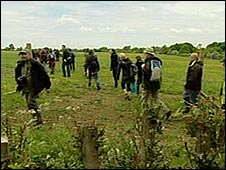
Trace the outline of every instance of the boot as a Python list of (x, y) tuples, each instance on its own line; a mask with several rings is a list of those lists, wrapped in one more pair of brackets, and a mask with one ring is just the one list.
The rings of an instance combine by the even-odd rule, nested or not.
[(101, 88), (98, 84), (97, 89), (98, 90), (102, 89)]
[(37, 118), (37, 120), (35, 125), (43, 124), (43, 121), (41, 116), (41, 112), (39, 111), (36, 112)]
[(137, 86), (137, 94), (139, 94), (139, 86)]
[(190, 109), (189, 107), (185, 107), (183, 111), (181, 112), (184, 114), (185, 114), (189, 113)]
[(170, 120), (169, 119), (171, 115), (171, 110), (170, 110), (164, 115), (166, 116), (166, 120)]
[(43, 121), (41, 115), (41, 111), (39, 109), (35, 110), (36, 109), (32, 109), (28, 111), (32, 114), (32, 116), (33, 120), (32, 118), (28, 123), (29, 124), (33, 124), (33, 126), (36, 126), (40, 124), (43, 124)]
[(114, 88), (117, 88), (118, 86), (118, 84), (116, 80), (115, 83)]

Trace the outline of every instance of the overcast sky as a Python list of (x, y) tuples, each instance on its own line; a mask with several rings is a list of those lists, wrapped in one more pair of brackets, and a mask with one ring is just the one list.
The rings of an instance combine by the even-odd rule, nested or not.
[(12, 43), (17, 47), (25, 47), (26, 42), (31, 42), (34, 48), (47, 46), (53, 48), (61, 48), (61, 45), (64, 44), (71, 48), (83, 48), (87, 47), (92, 48), (107, 47), (111, 48), (122, 47), (129, 44), (133, 47), (144, 47), (170, 45), (177, 43), (187, 42), (191, 43), (195, 46), (202, 43), (204, 47), (213, 42), (225, 42), (225, 1), (7, 1), (1, 1), (1, 49)]

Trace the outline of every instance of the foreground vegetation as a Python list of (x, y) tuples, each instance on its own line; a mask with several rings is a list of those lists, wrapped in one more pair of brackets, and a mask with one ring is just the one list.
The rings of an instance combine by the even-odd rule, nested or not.
[[(41, 105), (42, 109), (45, 113), (43, 116), (46, 122), (43, 126), (37, 127), (30, 127), (25, 124), (32, 118), (27, 111), (26, 104), (22, 96), (18, 93), (6, 94), (16, 88), (14, 77), (14, 68), (18, 57), (16, 52), (1, 51), (1, 90), (2, 94), (1, 99), (1, 132), (9, 137), (11, 158), (11, 161), (8, 166), (15, 169), (20, 168), (49, 168), (53, 169), (64, 168), (72, 169), (85, 167), (82, 149), (83, 142), (81, 133), (82, 127), (86, 126), (97, 127), (96, 134), (98, 134), (97, 146), (101, 168), (135, 168), (139, 167), (139, 163), (137, 163), (135, 158), (138, 152), (136, 140), (133, 137), (137, 135), (140, 112), (141, 114), (140, 97), (134, 94), (131, 101), (125, 101), (121, 88), (113, 89), (113, 81), (109, 67), (110, 66), (109, 53), (103, 52), (98, 53), (101, 66), (100, 79), (102, 83), (102, 90), (96, 91), (94, 82), (91, 88), (87, 88), (87, 80), (83, 72), (83, 65), (84, 57), (82, 52), (77, 53), (77, 64), (76, 71), (72, 73), (72, 77), (66, 78), (62, 76), (61, 67), (61, 61), (56, 64), (56, 73), (51, 75), (52, 87), (50, 93), (42, 92), (38, 101)], [(196, 136), (195, 132), (196, 120), (200, 118), (207, 120), (205, 126), (215, 126), (216, 137), (212, 139), (215, 141), (219, 140), (220, 126), (223, 119), (219, 110), (210, 106), (207, 101), (203, 101), (203, 106), (202, 110), (194, 109), (190, 116), (183, 116), (180, 112), (183, 106), (182, 97), (188, 61), (190, 60), (186, 57), (181, 57), (170, 55), (160, 55), (164, 62), (163, 71), (163, 84), (160, 95), (163, 101), (171, 108), (173, 115), (169, 121), (162, 120), (161, 133), (157, 132), (157, 142), (150, 144), (153, 152), (148, 168), (199, 168), (200, 162), (202, 166), (224, 168), (224, 153), (218, 150), (213, 152), (204, 154), (203, 161), (199, 160), (196, 154), (197, 150), (190, 149), (195, 145), (192, 137)], [(205, 62), (202, 88), (204, 92), (218, 101), (220, 85), (224, 76), (224, 71), (218, 60), (205, 59)], [(134, 62), (138, 53), (127, 53)], [(204, 118), (196, 117), (201, 113), (206, 113)], [(220, 116), (212, 118), (208, 116), (210, 112), (214, 115)], [(185, 140), (189, 146), (185, 147)], [(213, 154), (215, 157), (212, 161)]]

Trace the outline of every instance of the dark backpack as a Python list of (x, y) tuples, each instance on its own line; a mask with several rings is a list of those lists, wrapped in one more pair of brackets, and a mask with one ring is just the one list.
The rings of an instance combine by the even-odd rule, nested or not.
[(89, 67), (92, 71), (96, 71), (98, 66), (97, 61), (97, 60), (96, 56), (92, 55), (94, 56), (90, 56), (89, 61)]

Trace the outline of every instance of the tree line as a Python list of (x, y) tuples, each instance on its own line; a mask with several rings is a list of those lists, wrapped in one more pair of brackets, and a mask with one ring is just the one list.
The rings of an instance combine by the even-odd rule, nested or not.
[[(188, 56), (193, 52), (199, 52), (200, 48), (201, 48), (202, 44), (198, 44), (198, 46), (194, 46), (190, 43), (186, 42), (184, 43), (176, 43), (172, 45), (168, 46), (164, 45), (162, 47), (156, 46), (152, 46), (157, 54), (176, 55), (181, 56)], [(205, 55), (204, 53), (205, 58), (216, 59), (222, 59), (225, 55), (225, 42), (214, 42), (206, 46), (205, 51)], [(127, 45), (121, 48), (116, 48), (116, 51), (120, 52), (133, 53), (141, 53), (147, 48), (145, 47), (132, 47), (131, 45)], [(22, 47), (16, 48), (15, 47), (13, 43), (1, 50), (11, 51), (15, 50), (18, 51), (22, 50)], [(102, 47), (98, 48), (93, 49), (97, 52), (108, 52), (112, 49), (111, 48), (105, 47)], [(84, 52), (85, 49), (72, 48), (73, 51), (76, 52)]]

